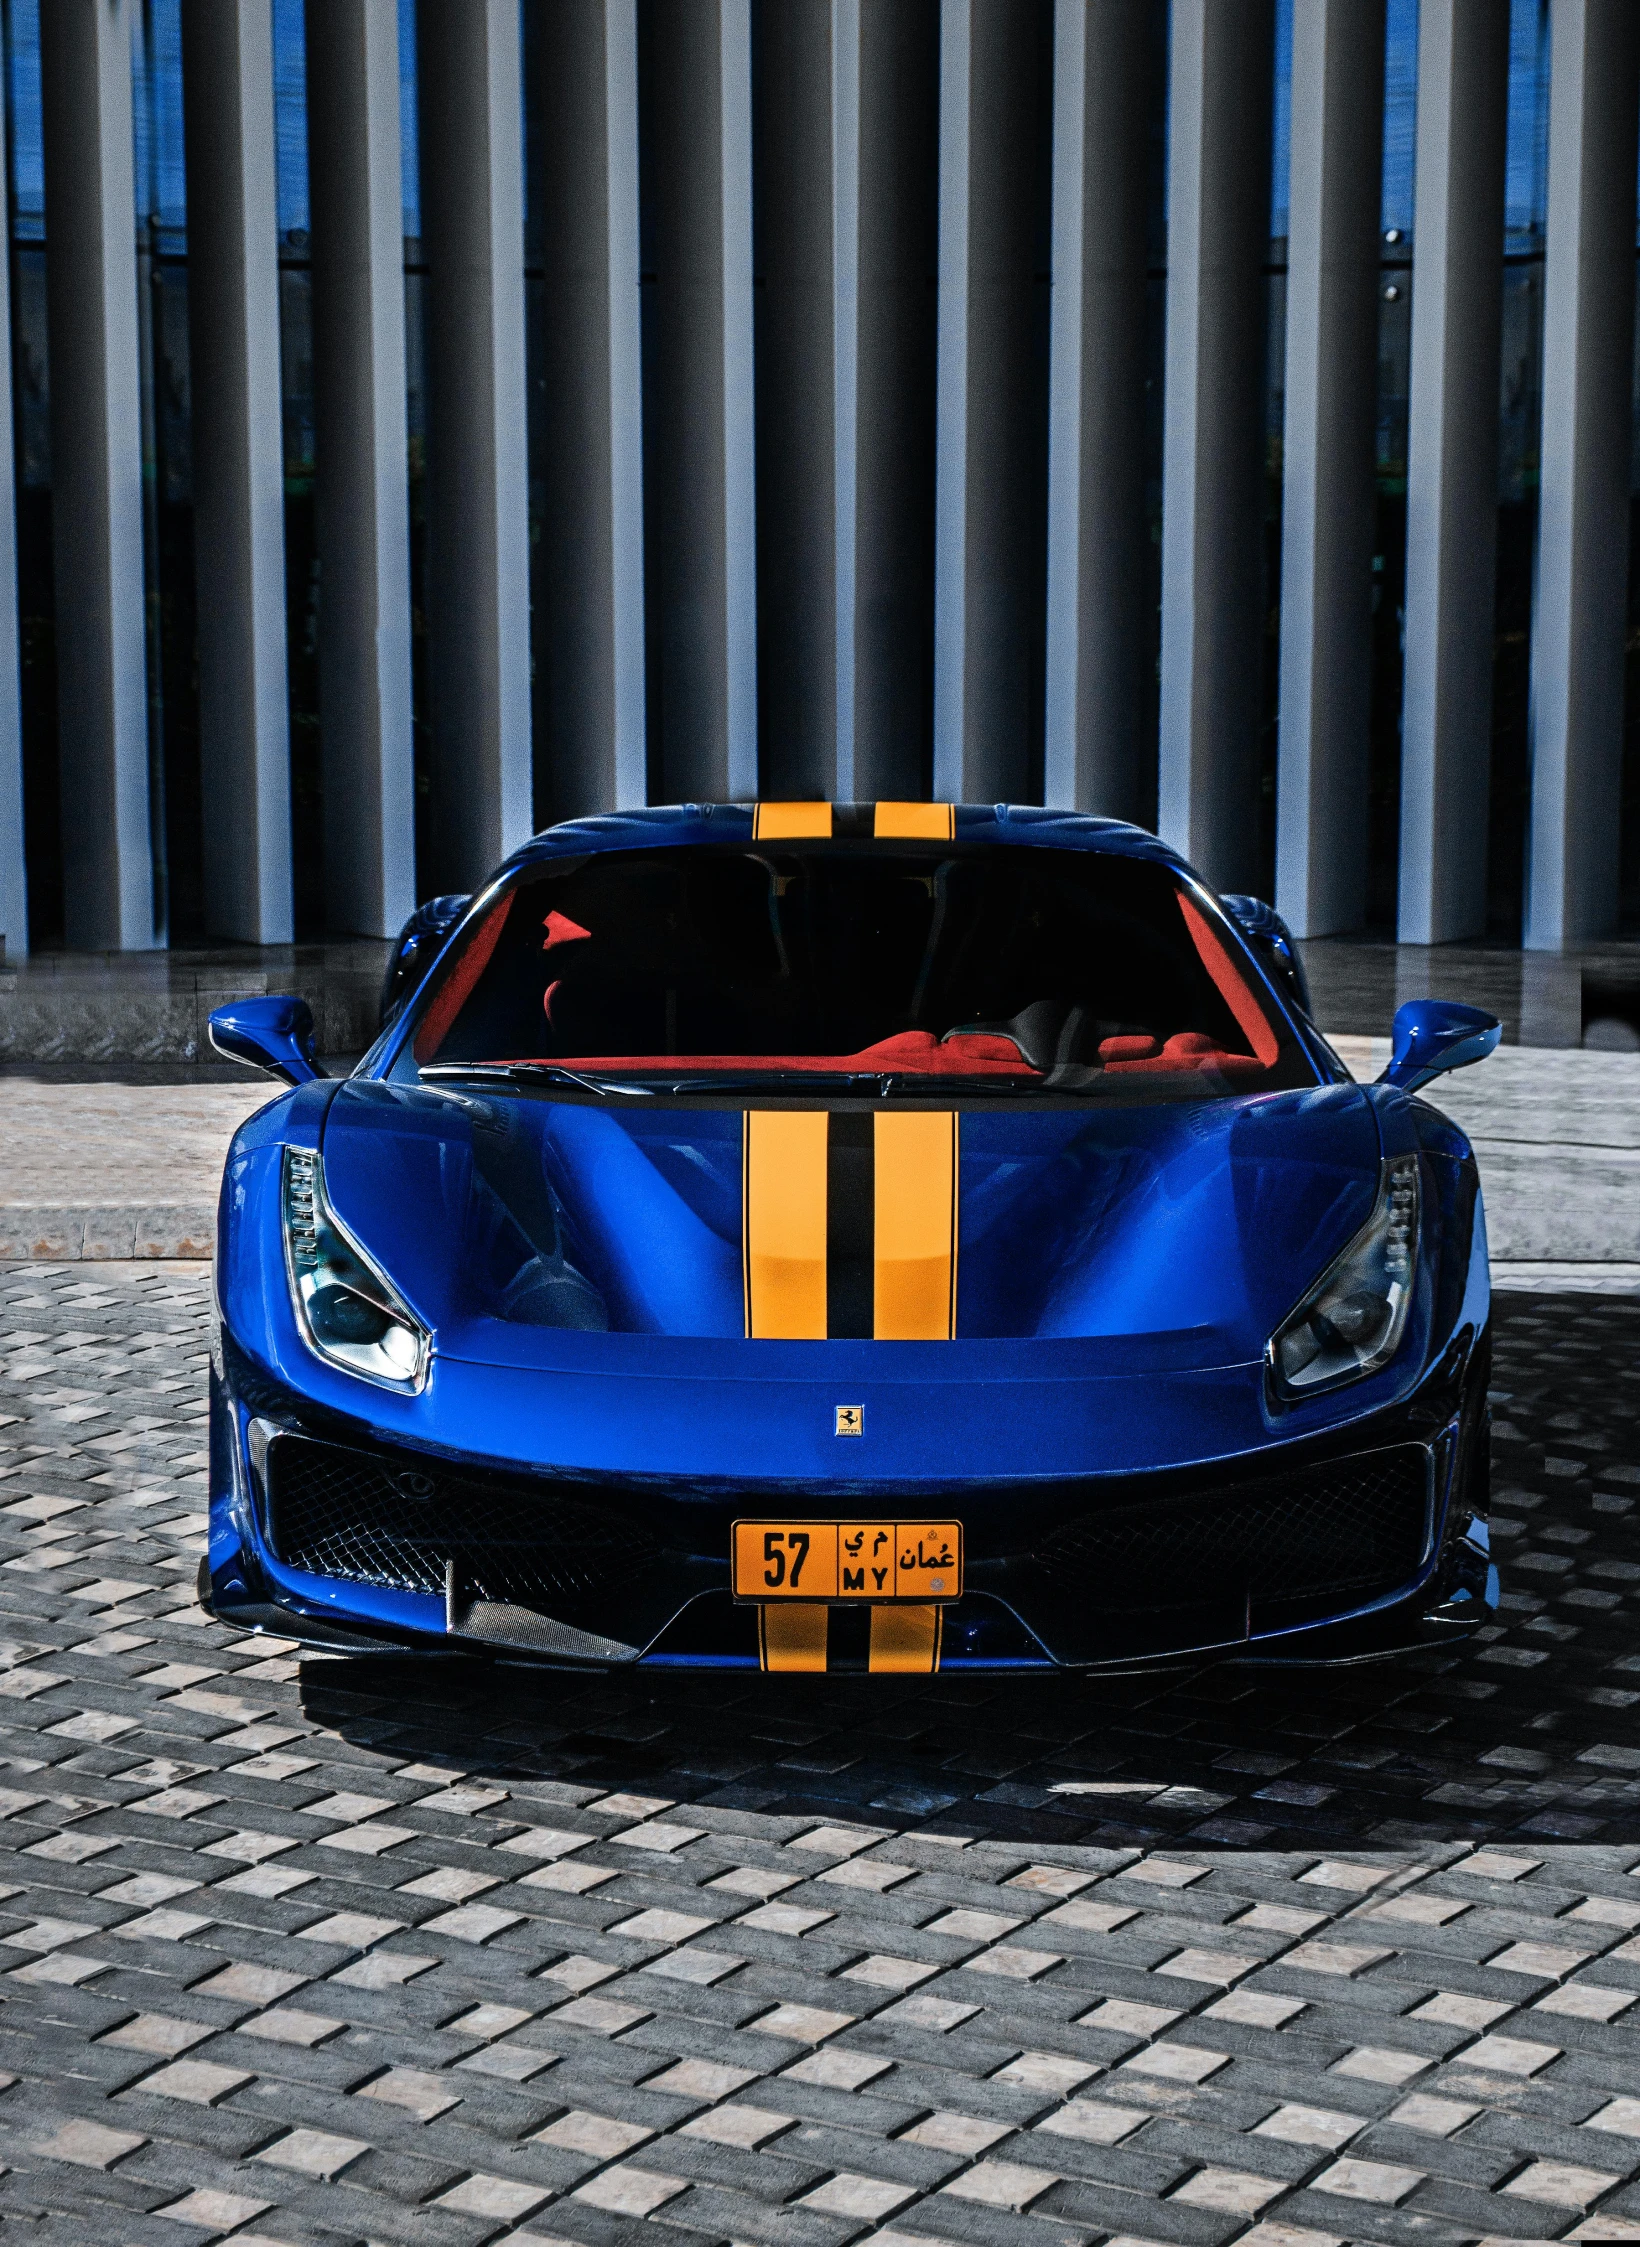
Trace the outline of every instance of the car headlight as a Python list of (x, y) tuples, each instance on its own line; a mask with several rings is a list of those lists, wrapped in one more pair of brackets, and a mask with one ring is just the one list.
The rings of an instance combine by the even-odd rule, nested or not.
[(426, 1373), (430, 1337), (383, 1274), (347, 1232), (328, 1205), (321, 1156), (314, 1150), (286, 1145), (282, 1179), (282, 1214), (287, 1270), (298, 1323), (316, 1354), (354, 1373), (401, 1390), (420, 1390)]
[(1388, 1363), (1400, 1345), (1409, 1313), (1418, 1260), (1421, 1207), (1420, 1165), (1416, 1155), (1383, 1161), (1376, 1204), (1366, 1224), (1270, 1340), (1265, 1357), (1275, 1387), (1288, 1397), (1304, 1397), (1359, 1378)]

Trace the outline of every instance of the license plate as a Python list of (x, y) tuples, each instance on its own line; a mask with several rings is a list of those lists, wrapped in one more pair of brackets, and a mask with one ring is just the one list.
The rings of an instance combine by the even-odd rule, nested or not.
[(844, 1603), (949, 1602), (962, 1593), (962, 1525), (945, 1522), (736, 1521), (732, 1533), (733, 1592), (736, 1599), (763, 1603), (789, 1600)]

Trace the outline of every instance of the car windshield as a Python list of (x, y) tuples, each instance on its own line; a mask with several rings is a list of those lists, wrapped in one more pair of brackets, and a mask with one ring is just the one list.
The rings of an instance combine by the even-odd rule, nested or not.
[(470, 925), (418, 1001), (406, 1062), (433, 1073), (501, 1066), (607, 1081), (721, 1084), (732, 1078), (874, 1077), (905, 1091), (958, 1081), (977, 1091), (1133, 1092), (1167, 1099), (1286, 1088), (1316, 1081), (1289, 1027), (1247, 970), (1223, 924), (1162, 865), (1138, 857), (1032, 846), (827, 840), (772, 845), (665, 847), (591, 855), (532, 866)]

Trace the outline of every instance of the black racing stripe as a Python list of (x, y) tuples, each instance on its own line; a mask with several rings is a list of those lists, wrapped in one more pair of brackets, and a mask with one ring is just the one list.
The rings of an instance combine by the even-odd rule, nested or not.
[(828, 1140), (827, 1269), (827, 1331), (829, 1338), (872, 1338), (873, 1332), (874, 1290), (874, 1119), (871, 1113), (832, 1113), (829, 1118)]
[(872, 839), (875, 831), (875, 804), (833, 804), (833, 838)]
[(831, 1607), (826, 1666), (828, 1673), (869, 1671), (869, 1633), (870, 1607), (863, 1603)]

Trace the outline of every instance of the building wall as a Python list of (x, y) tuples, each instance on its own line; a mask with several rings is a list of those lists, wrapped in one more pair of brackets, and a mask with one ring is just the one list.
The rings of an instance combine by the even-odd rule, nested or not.
[(0, 920), (8, 950), (388, 933), (417, 896), (473, 881), (533, 823), (636, 801), (763, 793), (1010, 796), (1155, 821), (1209, 872), (1272, 896), (1302, 932), (1497, 938), (1555, 950), (1640, 924), (1640, 356), (1634, 348), (1638, 35), (1627, 0), (810, 0), (3, 0), (13, 486), (0, 485)]

